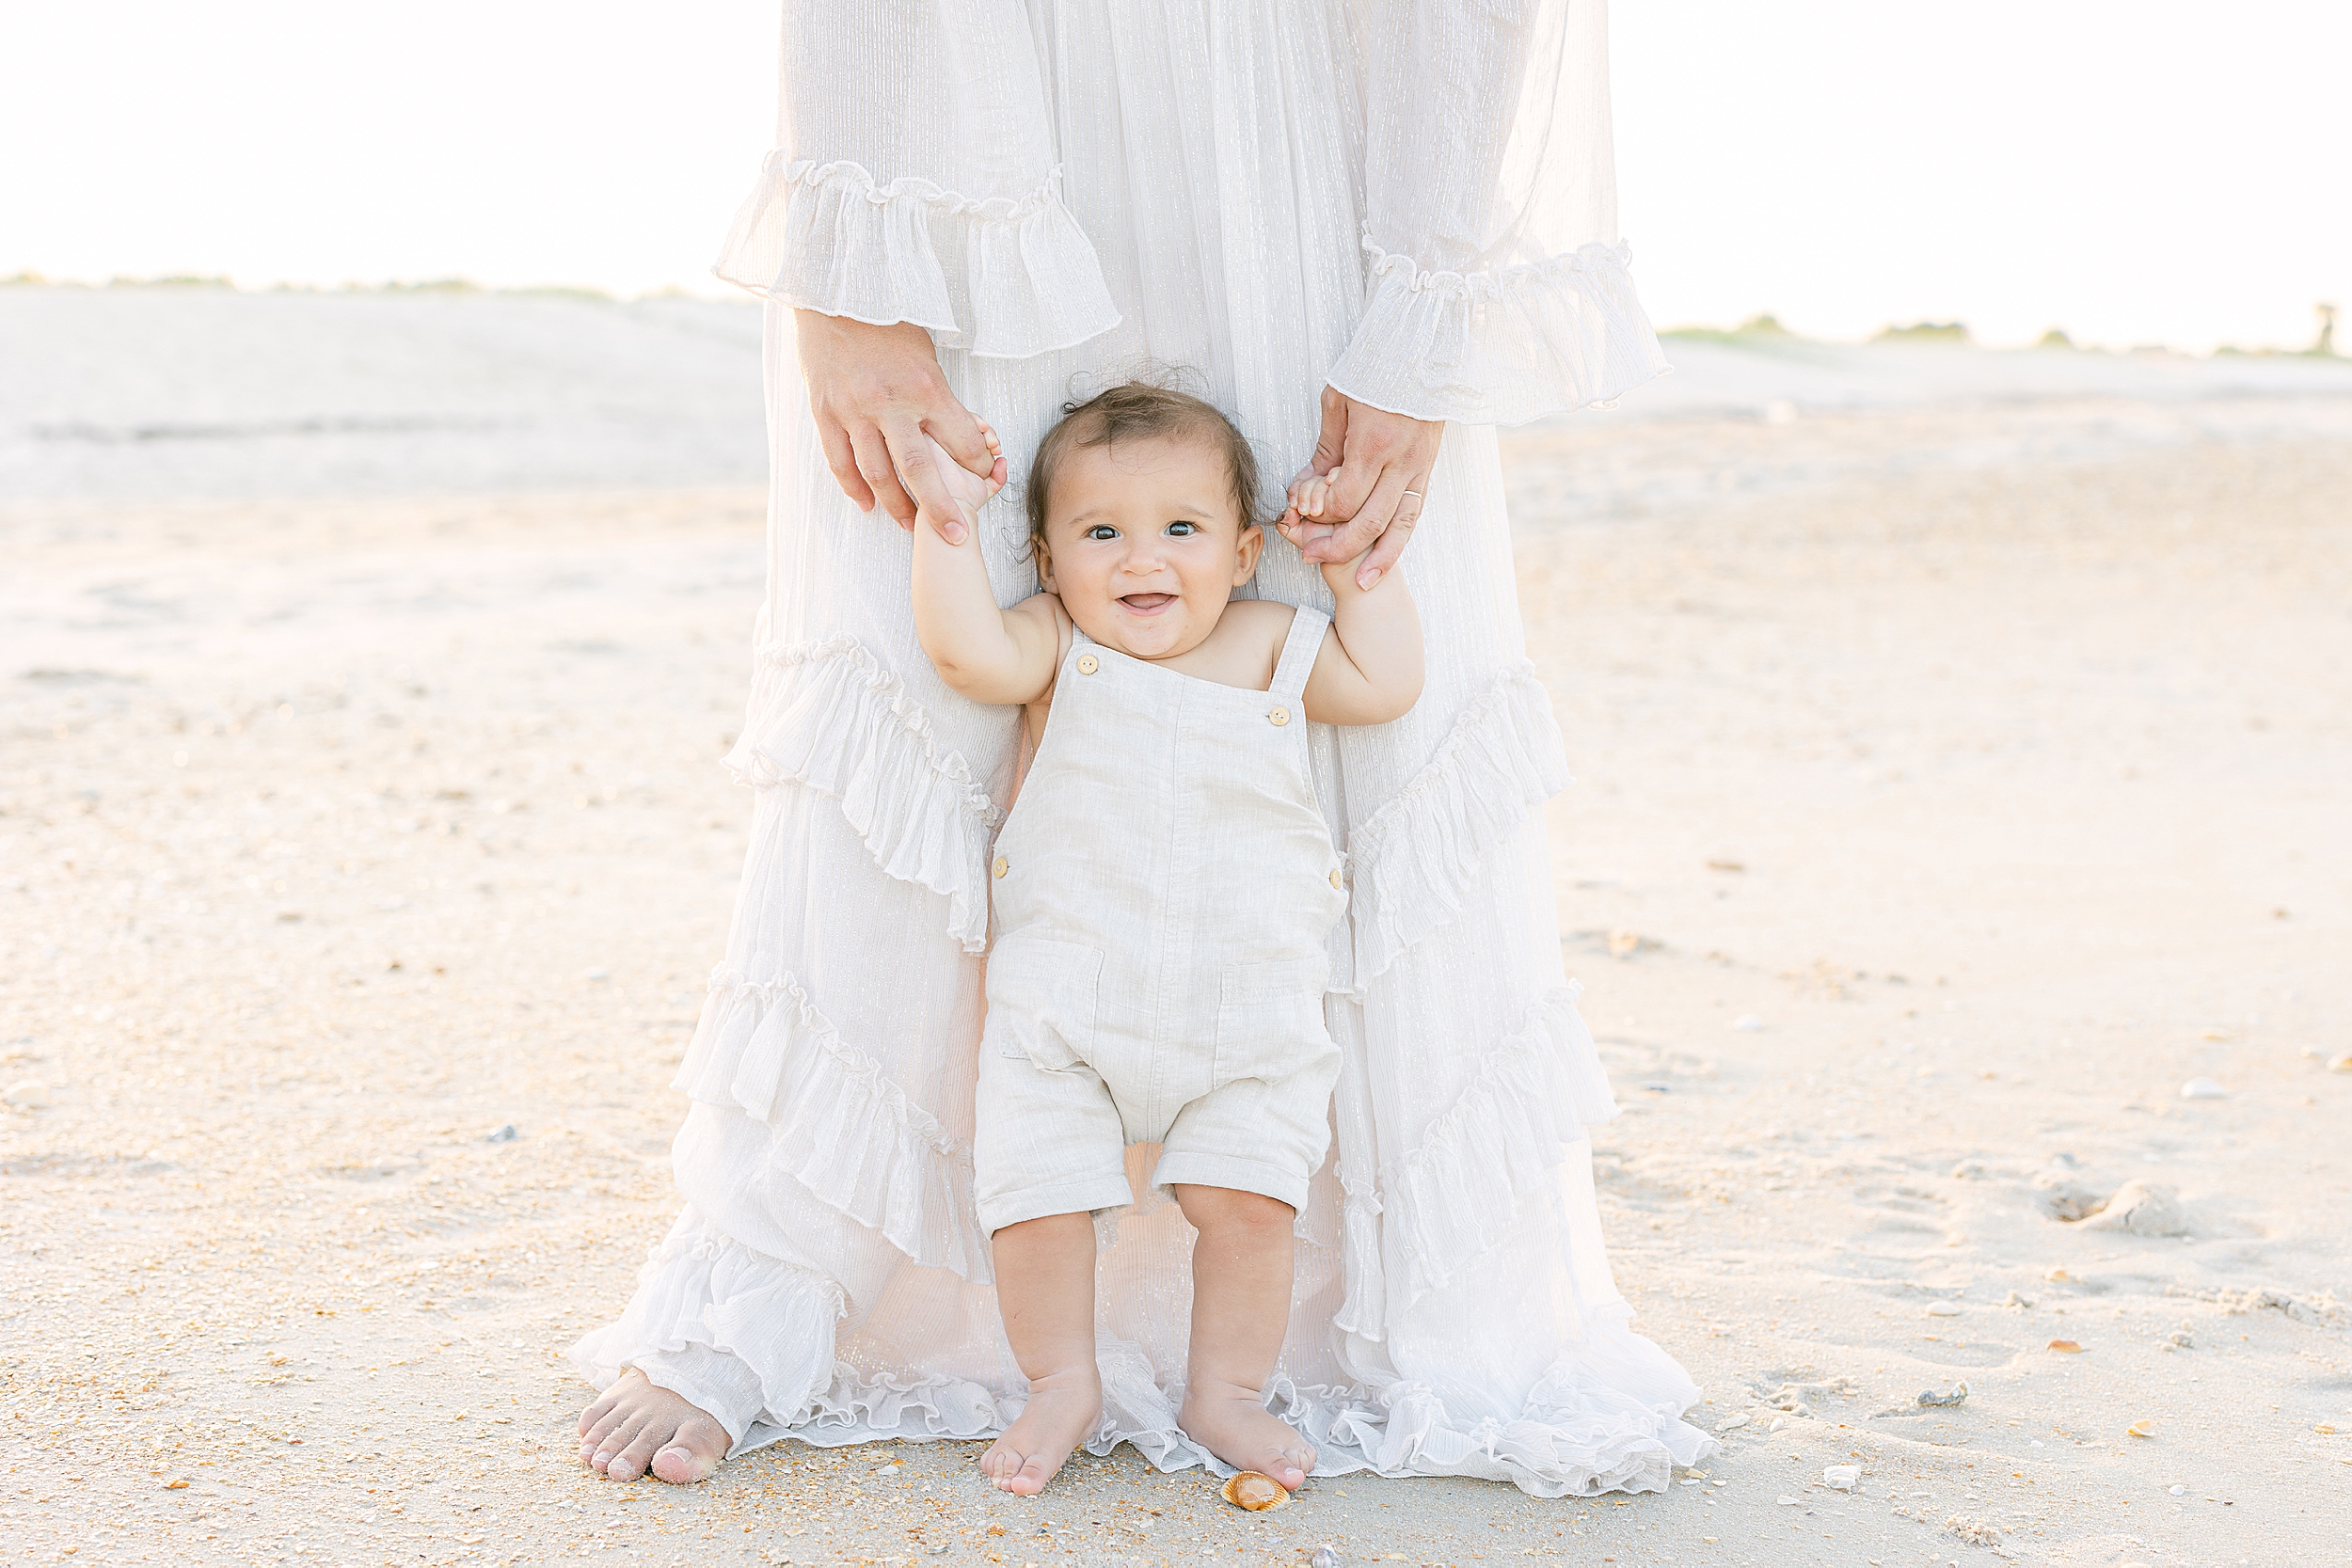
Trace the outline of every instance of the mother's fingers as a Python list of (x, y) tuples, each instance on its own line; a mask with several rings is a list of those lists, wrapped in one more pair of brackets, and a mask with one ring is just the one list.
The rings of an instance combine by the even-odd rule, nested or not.
[(870, 513), (875, 503), (875, 496), (859, 470), (856, 455), (849, 432), (839, 422), (819, 417), (818, 427), (825, 462), (842, 490), (861, 511)]
[[(919, 421), (910, 414), (885, 422), (884, 433), (899, 483), (914, 507), (906, 521), (911, 523), (915, 515), (924, 515), (948, 543), (961, 543), (961, 510), (956, 503)], [(992, 458), (982, 438), (980, 444), (981, 454)]]
[[(1408, 504), (1404, 498), (1410, 477), (1398, 467), (1384, 467), (1367, 499), (1332, 544), (1327, 546), (1327, 561), (1350, 561), (1366, 554), (1390, 532), (1399, 513)], [(1357, 578), (1359, 589), (1368, 589), (1379, 575), (1367, 562), (1358, 567)]]
[(1387, 518), (1376, 516), (1368, 507), (1347, 522), (1327, 527), (1311, 537), (1300, 551), (1309, 562), (1319, 565), (1352, 560), (1363, 554), (1385, 529)]
[(917, 509), (898, 478), (895, 455), (882, 430), (870, 425), (850, 434), (856, 470), (872, 492), (876, 503), (904, 529), (912, 526)]
[(1338, 526), (1309, 520), (1283, 531), (1285, 536), (1300, 552), (1302, 559), (1311, 563), (1319, 563), (1328, 552), (1326, 545), (1341, 531)]
[(1358, 588), (1368, 591), (1397, 562), (1410, 540), (1423, 511), (1428, 474), (1410, 476), (1413, 481), (1401, 491), (1398, 509), (1357, 572)]
[(1362, 512), (1376, 492), (1386, 466), (1382, 455), (1350, 451), (1345, 463), (1327, 471), (1323, 477), (1324, 489), (1320, 515), (1326, 521), (1345, 522)]
[(987, 476), (992, 472), (996, 454), (988, 448), (984, 424), (950, 393), (944, 391), (922, 411), (921, 426), (954, 461), (977, 475)]

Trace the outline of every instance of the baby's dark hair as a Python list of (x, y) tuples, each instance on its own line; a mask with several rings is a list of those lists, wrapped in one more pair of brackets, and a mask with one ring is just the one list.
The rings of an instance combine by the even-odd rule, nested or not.
[(1059, 420), (1038, 444), (1025, 492), (1033, 548), (1044, 546), (1048, 498), (1053, 478), (1064, 456), (1073, 449), (1105, 447), (1125, 439), (1168, 437), (1198, 439), (1215, 447), (1225, 459), (1233, 497), (1244, 530), (1263, 524), (1258, 502), (1259, 467), (1253, 449), (1220, 410), (1204, 400), (1181, 391), (1133, 380), (1081, 402), (1065, 404)]

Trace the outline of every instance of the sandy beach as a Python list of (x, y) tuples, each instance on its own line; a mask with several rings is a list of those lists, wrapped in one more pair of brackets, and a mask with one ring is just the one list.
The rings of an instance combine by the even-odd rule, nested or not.
[(2352, 1561), (2352, 362), (1674, 341), (1677, 372), (1622, 405), (1506, 434), (1522, 604), (1580, 783), (1549, 808), (1567, 958), (1626, 1112), (1594, 1144), (1615, 1271), (1644, 1331), (1690, 1367), (1724, 1451), (1661, 1494), (1545, 1502), (1486, 1482), (1322, 1479), (1265, 1515), (1228, 1508), (1203, 1475), (1080, 1457), (1042, 1499), (985, 1491), (969, 1444), (759, 1451), (696, 1490), (600, 1481), (573, 1454), (580, 1386), (560, 1353), (618, 1307), (671, 1213), (672, 1075), (723, 934), (750, 812), (717, 764), (739, 724), (763, 558), (757, 311), (699, 301), (0, 288), (0, 1559), (24, 1562), (1154, 1564), (1438, 1563), (2207, 1565)]

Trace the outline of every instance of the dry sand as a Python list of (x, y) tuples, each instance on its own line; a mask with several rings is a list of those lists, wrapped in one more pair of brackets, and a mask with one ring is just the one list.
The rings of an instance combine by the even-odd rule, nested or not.
[[(650, 1562), (1295, 1563), (1327, 1543), (1345, 1560), (1779, 1564), (2340, 1562), (2352, 1547), (2352, 370), (1782, 349), (1775, 357), (1700, 344), (1654, 403), (1510, 436), (1526, 613), (1582, 782), (1550, 809), (1568, 955), (1628, 1114), (1596, 1139), (1614, 1263), (1643, 1328), (1690, 1365), (1726, 1451), (1660, 1496), (1545, 1502), (1483, 1482), (1322, 1481), (1267, 1516), (1225, 1508), (1201, 1476), (1082, 1459), (1041, 1501), (984, 1492), (967, 1445), (758, 1453), (698, 1490), (602, 1483), (576, 1465), (565, 1343), (618, 1307), (672, 1207), (664, 1153), (681, 1104), (665, 1087), (722, 938), (747, 811), (715, 764), (739, 721), (761, 550), (739, 429), (563, 469), (601, 413), (547, 417), (548, 474), (485, 490), (474, 404), (445, 395), (446, 428), (324, 429), (333, 461), (304, 467), (281, 428), (277, 473), (136, 449), (130, 476), (21, 441), (0, 482), (0, 1078), (22, 1103), (0, 1116), (0, 1556), (12, 1562), (528, 1563), (587, 1554)], [(740, 394), (741, 314), (713, 372)], [(72, 419), (130, 430), (102, 388)], [(494, 301), (467, 339), (501, 365)], [(2137, 1180), (2144, 1204), (2068, 1221)], [(0, 339), (38, 317), (0, 297)]]

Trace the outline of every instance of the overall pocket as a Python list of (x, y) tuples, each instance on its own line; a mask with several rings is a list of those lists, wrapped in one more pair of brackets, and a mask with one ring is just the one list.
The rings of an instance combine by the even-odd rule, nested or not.
[(1222, 971), (1216, 1025), (1214, 1073), (1218, 1084), (1241, 1078), (1280, 1079), (1330, 1049), (1323, 1005), (1329, 962), (1325, 954), (1232, 966)]
[(989, 955), (985, 985), (988, 1013), (984, 1035), (994, 1050), (1008, 1056), (1024, 1056), (1046, 1070), (1059, 1070), (1092, 1056), (1103, 952), (1084, 945), (1037, 937), (1014, 935), (1000, 938)]

